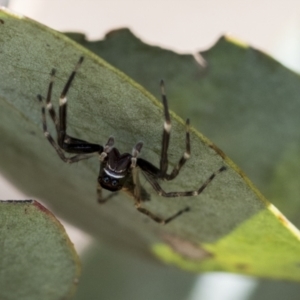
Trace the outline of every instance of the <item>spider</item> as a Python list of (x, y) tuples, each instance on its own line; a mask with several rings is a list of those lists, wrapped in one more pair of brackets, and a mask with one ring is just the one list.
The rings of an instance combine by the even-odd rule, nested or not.
[[(91, 157), (98, 153), (100, 164), (100, 169), (98, 179), (97, 191), (98, 203), (105, 203), (111, 196), (104, 198), (102, 196), (102, 188), (114, 192), (121, 190), (129, 192), (134, 198), (136, 209), (158, 223), (166, 224), (173, 220), (185, 212), (190, 211), (189, 207), (184, 208), (167, 218), (162, 218), (157, 216), (147, 209), (142, 207), (143, 197), (143, 189), (139, 181), (139, 177), (138, 170), (140, 169), (157, 194), (164, 197), (184, 197), (195, 196), (201, 194), (211, 181), (220, 173), (227, 169), (224, 165), (216, 171), (196, 190), (192, 191), (170, 192), (165, 192), (161, 187), (158, 180), (163, 180), (170, 181), (177, 177), (182, 167), (190, 157), (190, 136), (189, 131), (190, 123), (188, 118), (186, 121), (186, 134), (185, 140), (186, 148), (184, 153), (173, 169), (171, 173), (167, 173), (168, 165), (168, 149), (170, 137), (171, 126), (171, 122), (165, 90), (163, 81), (161, 81), (161, 91), (164, 110), (164, 127), (163, 131), (160, 164), (159, 168), (148, 161), (138, 157), (142, 149), (143, 143), (139, 142), (134, 146), (131, 154), (127, 153), (121, 154), (118, 149), (114, 147), (114, 139), (111, 135), (105, 145), (94, 144), (77, 138), (72, 137), (67, 134), (67, 94), (78, 70), (84, 59), (85, 58), (81, 56), (73, 71), (70, 75), (61, 93), (59, 101), (59, 109), (58, 118), (55, 110), (52, 105), (51, 98), (56, 70), (52, 68), (51, 77), (45, 103), (41, 95), (36, 95), (41, 104), (42, 121), (44, 134), (59, 156), (65, 163), (74, 163)], [(49, 132), (47, 127), (46, 116), (46, 108), (56, 128), (57, 138), (57, 143), (53, 138)], [(66, 157), (64, 152), (76, 154), (74, 156)]]

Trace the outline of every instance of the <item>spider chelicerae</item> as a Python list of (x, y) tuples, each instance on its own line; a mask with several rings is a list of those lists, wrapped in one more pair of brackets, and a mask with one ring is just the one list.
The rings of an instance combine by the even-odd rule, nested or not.
[[(170, 181), (177, 177), (182, 167), (190, 157), (190, 148), (189, 119), (186, 120), (186, 149), (179, 161), (175, 166), (171, 173), (167, 173), (168, 165), (168, 149), (170, 137), (171, 123), (167, 100), (163, 81), (161, 81), (161, 91), (164, 110), (164, 127), (163, 131), (160, 164), (159, 168), (148, 161), (138, 157), (142, 149), (143, 143), (139, 142), (133, 147), (132, 154), (126, 153), (121, 154), (118, 149), (114, 147), (114, 139), (111, 135), (105, 145), (94, 144), (80, 139), (69, 136), (66, 132), (67, 128), (67, 94), (78, 69), (82, 63), (84, 58), (81, 56), (73, 71), (70, 75), (61, 93), (59, 101), (59, 109), (58, 118), (51, 102), (51, 97), (56, 69), (52, 69), (51, 76), (45, 103), (41, 95), (36, 96), (42, 105), (42, 121), (44, 134), (59, 156), (65, 163), (71, 163), (90, 158), (96, 154), (98, 154), (100, 162), (100, 169), (98, 178), (97, 195), (99, 203), (105, 203), (111, 196), (104, 198), (102, 196), (102, 188), (113, 192), (124, 190), (130, 193), (134, 197), (136, 209), (158, 223), (166, 224), (190, 209), (188, 206), (184, 208), (167, 218), (161, 218), (142, 206), (143, 198), (143, 190), (139, 181), (139, 177), (138, 170), (140, 169), (157, 194), (164, 197), (183, 197), (196, 196), (202, 193), (211, 181), (220, 173), (227, 169), (224, 165), (216, 171), (196, 190), (192, 191), (170, 192), (165, 192), (159, 184), (159, 180), (163, 180)], [(46, 108), (55, 125), (57, 136), (57, 143), (53, 138), (49, 132), (47, 127), (46, 116)], [(65, 157), (65, 152), (77, 154), (70, 157)]]

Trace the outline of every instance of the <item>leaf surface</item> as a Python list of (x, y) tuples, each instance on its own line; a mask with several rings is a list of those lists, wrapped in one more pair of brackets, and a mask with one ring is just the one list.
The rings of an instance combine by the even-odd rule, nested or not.
[(66, 299), (71, 299), (77, 285), (80, 268), (79, 260), (73, 246), (65, 232), (63, 227), (50, 211), (36, 201), (26, 200), (28, 201), (0, 201), (0, 249), (1, 254), (0, 265), (0, 298), (8, 300), (21, 299), (27, 300), (43, 299), (47, 300)]
[[(158, 197), (146, 180), (142, 179), (143, 186), (152, 197), (144, 206), (162, 217), (167, 217), (188, 205), (192, 210), (165, 226), (158, 225), (136, 211), (130, 198), (120, 193), (104, 206), (96, 204), (96, 181), (99, 165), (96, 158), (73, 165), (65, 165), (42, 135), (40, 109), (35, 97), (39, 93), (46, 94), (50, 70), (56, 67), (57, 75), (52, 102), (57, 103), (62, 88), (80, 55), (84, 55), (86, 59), (69, 93), (68, 134), (93, 142), (104, 144), (111, 134), (115, 137), (116, 145), (121, 152), (129, 152), (138, 141), (143, 140), (144, 144), (141, 156), (154, 164), (159, 165), (163, 119), (161, 104), (143, 88), (96, 56), (64, 36), (26, 18), (18, 18), (2, 10), (0, 17), (5, 22), (0, 27), (0, 41), (3, 46), (0, 55), (1, 126), (0, 131), (5, 147), (1, 147), (1, 170), (17, 185), (28, 193), (47, 200), (59, 214), (83, 229), (122, 248), (145, 254), (152, 251), (165, 261), (193, 271), (223, 270), (267, 277), (299, 280), (298, 254), (300, 249), (299, 233), (274, 207), (269, 204), (244, 175), (215, 145), (193, 128), (191, 132), (192, 156), (176, 180), (161, 184), (168, 191), (181, 191), (197, 189), (212, 173), (224, 165), (228, 166), (228, 170), (217, 176), (205, 191), (197, 197), (169, 199)], [(183, 153), (185, 129), (183, 120), (172, 113), (172, 135), (169, 154), (170, 165), (174, 166)], [(184, 92), (175, 80), (168, 88), (171, 109), (173, 105), (173, 86), (184, 101), (181, 105), (197, 112), (198, 106), (188, 102), (190, 94)], [(194, 75), (200, 79), (204, 72), (194, 60)], [(213, 83), (204, 81), (217, 98), (219, 91), (212, 89)], [(148, 64), (136, 64), (137, 72), (147, 68)], [(192, 114), (192, 122), (202, 119), (200, 115)], [(213, 102), (206, 101), (207, 109), (212, 109)], [(212, 121), (221, 132), (223, 126)], [(276, 273), (271, 269), (276, 258)], [(123, 52), (123, 60), (126, 61), (128, 52)], [(192, 60), (191, 56), (184, 56), (182, 60)], [(140, 45), (141, 50), (148, 49), (146, 45)], [(271, 248), (274, 252), (273, 256), (268, 255)], [(157, 55), (162, 55), (157, 47)], [(157, 68), (164, 69), (162, 64)], [(165, 60), (161, 56), (158, 61)], [(172, 76), (168, 81), (173, 82)]]
[(160, 78), (165, 79), (172, 109), (182, 116), (190, 117), (192, 125), (214, 141), (228, 156), (234, 160), (267, 197), (299, 227), (300, 223), (299, 191), (300, 164), (298, 163), (300, 155), (300, 120), (299, 116), (300, 106), (299, 97), (300, 91), (299, 76), (265, 54), (249, 46), (231, 38), (223, 37), (210, 49), (199, 53), (202, 64), (198, 64), (192, 55), (180, 55), (168, 50), (147, 45), (137, 38), (127, 29), (109, 32), (103, 41), (87, 41), (82, 34), (68, 33), (70, 37), (123, 71), (159, 98), (159, 90), (157, 82)]

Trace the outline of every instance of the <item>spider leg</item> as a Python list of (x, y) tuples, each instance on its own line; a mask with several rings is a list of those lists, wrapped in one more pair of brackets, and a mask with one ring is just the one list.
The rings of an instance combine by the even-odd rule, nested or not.
[[(92, 144), (83, 140), (75, 138), (70, 136), (66, 134), (67, 124), (67, 94), (72, 83), (74, 79), (78, 69), (82, 63), (84, 58), (81, 56), (73, 71), (69, 77), (66, 83), (60, 96), (59, 103), (59, 117), (57, 120), (56, 114), (51, 101), (52, 92), (54, 81), (55, 73), (55, 69), (52, 70), (51, 75), (51, 79), (49, 84), (47, 96), (46, 101), (46, 106), (50, 115), (50, 116), (56, 127), (57, 135), (57, 141), (60, 148), (67, 152), (80, 154), (87, 153), (91, 153), (95, 152), (102, 151), (102, 146), (96, 144)], [(84, 157), (80, 159), (84, 159)]]
[(137, 160), (137, 158), (142, 148), (143, 144), (144, 143), (140, 142), (136, 144), (132, 151), (131, 166), (131, 170), (133, 182), (133, 195), (135, 200), (135, 204), (139, 204), (140, 206), (141, 200), (141, 187), (139, 179), (138, 170), (138, 168), (136, 168)]
[(66, 83), (60, 96), (59, 103), (59, 123), (58, 140), (58, 141), (61, 147), (64, 142), (64, 140), (66, 133), (67, 123), (66, 125), (67, 115), (67, 94), (72, 83), (74, 79), (78, 69), (82, 63), (84, 58), (84, 57), (81, 56), (73, 71), (69, 77)]
[(139, 179), (138, 168), (134, 167), (131, 170), (133, 182), (133, 187), (134, 185), (133, 191), (133, 195), (135, 202), (135, 206), (137, 207), (141, 205), (141, 185)]
[(51, 79), (48, 87), (48, 91), (46, 99), (46, 107), (53, 122), (54, 122), (56, 129), (57, 132), (59, 132), (59, 123), (56, 114), (55, 110), (53, 107), (51, 100), (52, 92), (54, 81), (56, 70), (54, 69), (52, 69), (51, 74)]
[(165, 174), (163, 179), (168, 180), (168, 181), (174, 179), (179, 173), (182, 167), (185, 163), (190, 157), (191, 153), (190, 146), (190, 135), (189, 131), (190, 123), (188, 118), (186, 121), (186, 149), (184, 153), (177, 164), (173, 169), (171, 173), (172, 174)]
[(142, 142), (138, 142), (135, 146), (132, 151), (131, 166), (129, 167), (134, 168), (136, 167), (137, 159), (138, 156), (142, 148), (143, 144)]
[(185, 208), (180, 210), (171, 216), (165, 219), (158, 216), (153, 213), (149, 210), (145, 208), (141, 207), (142, 202), (141, 201), (141, 187), (139, 179), (138, 168), (134, 167), (133, 169), (132, 167), (132, 175), (134, 186), (134, 192), (133, 194), (135, 202), (135, 206), (138, 211), (146, 215), (156, 222), (162, 224), (166, 224), (173, 220), (185, 212), (189, 211), (190, 209), (189, 207), (185, 207)]
[(186, 121), (186, 150), (177, 164), (173, 169), (172, 173), (167, 175), (168, 163), (168, 155), (167, 153), (169, 144), (171, 127), (171, 122), (167, 99), (163, 79), (161, 82), (161, 90), (162, 98), (164, 109), (164, 114), (165, 118), (163, 135), (162, 140), (162, 145), (160, 165), (160, 173), (159, 177), (166, 180), (172, 180), (178, 175), (180, 170), (185, 163), (190, 157), (191, 150), (190, 149), (190, 136), (189, 132), (190, 122), (188, 118)]
[[(49, 84), (48, 89), (46, 100), (46, 107), (52, 120), (55, 125), (57, 133), (59, 146), (68, 152), (78, 153), (87, 151), (89, 153), (95, 151), (90, 151), (89, 147), (90, 143), (86, 142), (85, 141), (68, 136), (65, 131), (61, 130), (61, 124), (57, 118), (55, 109), (54, 109), (51, 101), (54, 82), (56, 70), (52, 68), (51, 75), (51, 79)], [(70, 76), (68, 81), (64, 88), (62, 95), (66, 95), (66, 94), (75, 75), (78, 68), (82, 62), (83, 58), (81, 57), (74, 70)], [(42, 96), (38, 96), (39, 101)], [(66, 117), (66, 112), (65, 110), (65, 119)], [(64, 106), (66, 111), (66, 106), (65, 106)], [(66, 119), (64, 122), (66, 123)], [(61, 115), (61, 110), (60, 113)]]
[[(70, 76), (61, 94), (60, 99), (59, 118), (57, 118), (56, 113), (51, 101), (53, 85), (54, 85), (55, 69), (52, 69), (51, 74), (51, 79), (49, 84), (48, 89), (46, 100), (46, 108), (45, 107), (42, 96), (38, 95), (37, 97), (42, 106), (42, 116), (43, 128), (44, 134), (50, 143), (54, 148), (60, 157), (63, 161), (69, 163), (73, 163), (83, 159), (87, 159), (93, 156), (95, 153), (103, 151), (103, 147), (97, 144), (92, 144), (80, 139), (74, 138), (66, 134), (67, 101), (66, 95), (74, 78), (79, 67), (83, 60), (83, 57), (81, 57), (78, 62)], [(46, 118), (46, 109), (47, 109), (52, 120), (54, 122), (57, 134), (57, 144), (55, 141), (49, 132), (48, 133)], [(72, 157), (65, 157), (64, 151), (71, 153), (76, 153), (79, 154)]]
[[(61, 122), (59, 122), (57, 118), (55, 109), (53, 107), (51, 100), (56, 70), (52, 68), (51, 75), (51, 79), (49, 84), (48, 89), (46, 100), (46, 107), (48, 111), (51, 118), (55, 125), (58, 137), (58, 142), (61, 148), (68, 152), (78, 153), (87, 151), (89, 153), (95, 151), (90, 151), (89, 147), (90, 143), (79, 139), (68, 136), (65, 131), (61, 130), (62, 126), (61, 127)], [(61, 98), (67, 93), (72, 81), (73, 80), (77, 70), (82, 62), (83, 57), (81, 57), (74, 70), (70, 76), (66, 84), (62, 93)], [(64, 105), (65, 113), (64, 111), (65, 117), (64, 123), (66, 123), (66, 105)], [(59, 111), (59, 115), (61, 116), (61, 111)]]
[(165, 92), (164, 82), (162, 79), (160, 84), (161, 88), (162, 100), (164, 108), (164, 115), (165, 117), (163, 134), (162, 141), (162, 146), (160, 164), (161, 177), (165, 177), (166, 171), (167, 173), (168, 163), (168, 157), (167, 153), (169, 145), (171, 126), (171, 121), (168, 106), (168, 104)]
[[(89, 154), (83, 153), (76, 155), (72, 157), (66, 157), (63, 150), (61, 148), (55, 141), (51, 135), (48, 131), (46, 119), (46, 114), (45, 110), (46, 110), (42, 100), (43, 100), (41, 95), (38, 95), (37, 97), (41, 104), (42, 119), (43, 127), (44, 134), (45, 136), (56, 151), (57, 153), (63, 161), (68, 163), (72, 163), (85, 159), (87, 159), (95, 155), (95, 153), (91, 153)], [(75, 140), (77, 139), (72, 139)]]
[(146, 215), (156, 222), (162, 224), (166, 224), (173, 220), (185, 212), (187, 212), (191, 209), (188, 207), (187, 207), (179, 211), (173, 215), (165, 219), (162, 218), (157, 216), (147, 209), (136, 205), (137, 210), (142, 213)]
[(155, 173), (150, 168), (157, 168), (152, 165), (146, 161), (143, 160), (142, 163), (139, 159), (139, 165), (142, 169), (145, 176), (148, 181), (157, 193), (159, 195), (165, 197), (173, 198), (176, 197), (185, 197), (196, 196), (202, 193), (205, 189), (213, 180), (218, 174), (228, 169), (224, 166), (223, 166), (213, 173), (210, 176), (199, 188), (200, 189), (192, 191), (174, 192), (165, 192), (162, 188), (157, 181), (155, 177)]
[[(101, 152), (99, 156), (100, 161), (103, 162), (107, 155), (112, 149), (114, 144), (114, 137), (112, 136), (110, 136), (106, 144)], [(101, 171), (101, 168), (100, 169)]]

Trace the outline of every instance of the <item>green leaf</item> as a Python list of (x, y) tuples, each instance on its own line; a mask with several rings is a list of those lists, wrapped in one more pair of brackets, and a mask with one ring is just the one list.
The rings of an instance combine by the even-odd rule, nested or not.
[[(0, 147), (1, 168), (8, 178), (28, 193), (47, 199), (60, 215), (97, 237), (118, 245), (120, 250), (127, 249), (144, 255), (154, 253), (163, 260), (187, 270), (198, 271), (221, 270), (274, 278), (279, 278), (300, 281), (298, 254), (300, 249), (299, 233), (274, 207), (267, 202), (244, 175), (219, 149), (196, 130), (191, 130), (192, 156), (176, 180), (161, 184), (168, 191), (180, 191), (196, 189), (215, 171), (225, 164), (230, 168), (218, 176), (199, 197), (168, 199), (157, 196), (145, 179), (142, 183), (151, 196), (151, 201), (143, 204), (157, 215), (167, 217), (188, 205), (192, 210), (165, 226), (158, 225), (137, 212), (134, 208), (132, 200), (120, 194), (102, 207), (96, 203), (96, 181), (99, 165), (95, 158), (73, 165), (65, 165), (42, 135), (40, 109), (34, 96), (39, 93), (46, 94), (50, 69), (57, 68), (57, 78), (54, 89), (53, 102), (56, 103), (63, 86), (80, 55), (84, 55), (86, 59), (69, 94), (68, 131), (71, 135), (93, 142), (104, 144), (111, 134), (116, 138), (116, 145), (121, 152), (129, 152), (139, 140), (144, 140), (144, 147), (141, 155), (155, 165), (159, 164), (163, 121), (161, 104), (140, 86), (93, 54), (62, 35), (25, 18), (19, 18), (2, 11), (0, 17), (4, 22), (0, 27), (0, 41), (2, 46), (0, 56), (1, 137), (4, 147)], [(203, 103), (194, 95), (199, 106), (185, 102), (192, 96), (170, 76), (168, 83), (169, 107), (173, 107), (174, 90), (184, 100), (180, 107), (193, 110), (192, 123), (203, 117), (196, 113), (201, 106), (208, 112), (216, 110), (213, 102), (221, 96), (212, 82), (203, 79), (208, 90), (215, 96)], [(172, 113), (172, 135), (169, 154), (170, 165), (174, 167), (184, 150), (184, 121)], [(230, 125), (226, 126), (212, 118), (212, 125), (226, 137), (231, 136)], [(209, 70), (202, 70), (194, 61), (194, 72), (186, 71), (199, 79)], [(135, 64), (138, 71), (154, 68), (150, 63)], [(164, 69), (164, 58), (160, 49), (156, 48), (160, 64), (157, 68)], [(233, 108), (232, 116), (236, 108), (234, 103), (223, 104), (222, 108)], [(227, 49), (222, 55), (219, 65), (226, 60)], [(128, 52), (123, 52), (121, 58), (126, 62)], [(235, 45), (236, 53), (246, 50)], [(240, 124), (243, 120), (242, 112), (248, 109), (240, 110)], [(182, 60), (192, 60), (191, 56), (183, 56)], [(262, 61), (270, 59), (260, 55)], [(239, 144), (234, 144), (235, 148), (239, 151)], [(185, 73), (180, 69), (182, 79)], [(152, 79), (155, 85), (159, 80)], [(272, 60), (269, 65), (277, 64)], [(226, 119), (229, 125), (232, 119)], [(181, 115), (186, 116), (182, 109)], [(234, 99), (240, 99), (238, 94)]]
[[(112, 247), (94, 247), (84, 254), (82, 263), (83, 269), (81, 278), (75, 300), (98, 299), (131, 300), (136, 299), (153, 300), (151, 299), (162, 300), (171, 299), (175, 300), (188, 299), (190, 293), (196, 280), (196, 276), (190, 273), (182, 272), (173, 268), (165, 268), (165, 266), (148, 261), (111, 248)], [(101, 268), (95, 267), (96, 266), (101, 266)]]
[(1, 248), (0, 271), (1, 275), (0, 284), (0, 298), (8, 300), (21, 299), (26, 299), (30, 300), (39, 299), (52, 300), (61, 299), (71, 299), (77, 285), (80, 268), (79, 260), (73, 246), (65, 232), (63, 227), (50, 211), (36, 201), (27, 200), (29, 201), (0, 201), (0, 240)]
[(103, 41), (88, 42), (82, 34), (71, 33), (67, 35), (123, 71), (151, 92), (159, 96), (157, 81), (161, 78), (165, 78), (172, 109), (182, 116), (189, 116), (193, 126), (207, 135), (230, 157), (237, 163), (261, 191), (265, 194), (299, 227), (300, 223), (300, 213), (298, 197), (300, 187), (297, 183), (300, 176), (300, 164), (298, 163), (300, 155), (300, 139), (299, 96), (300, 92), (299, 75), (292, 72), (273, 59), (257, 50), (226, 37), (222, 37), (213, 48), (198, 54), (204, 59), (205, 65), (198, 65), (192, 55), (180, 55), (164, 49), (147, 45), (137, 38), (127, 29), (122, 29), (108, 34)]

